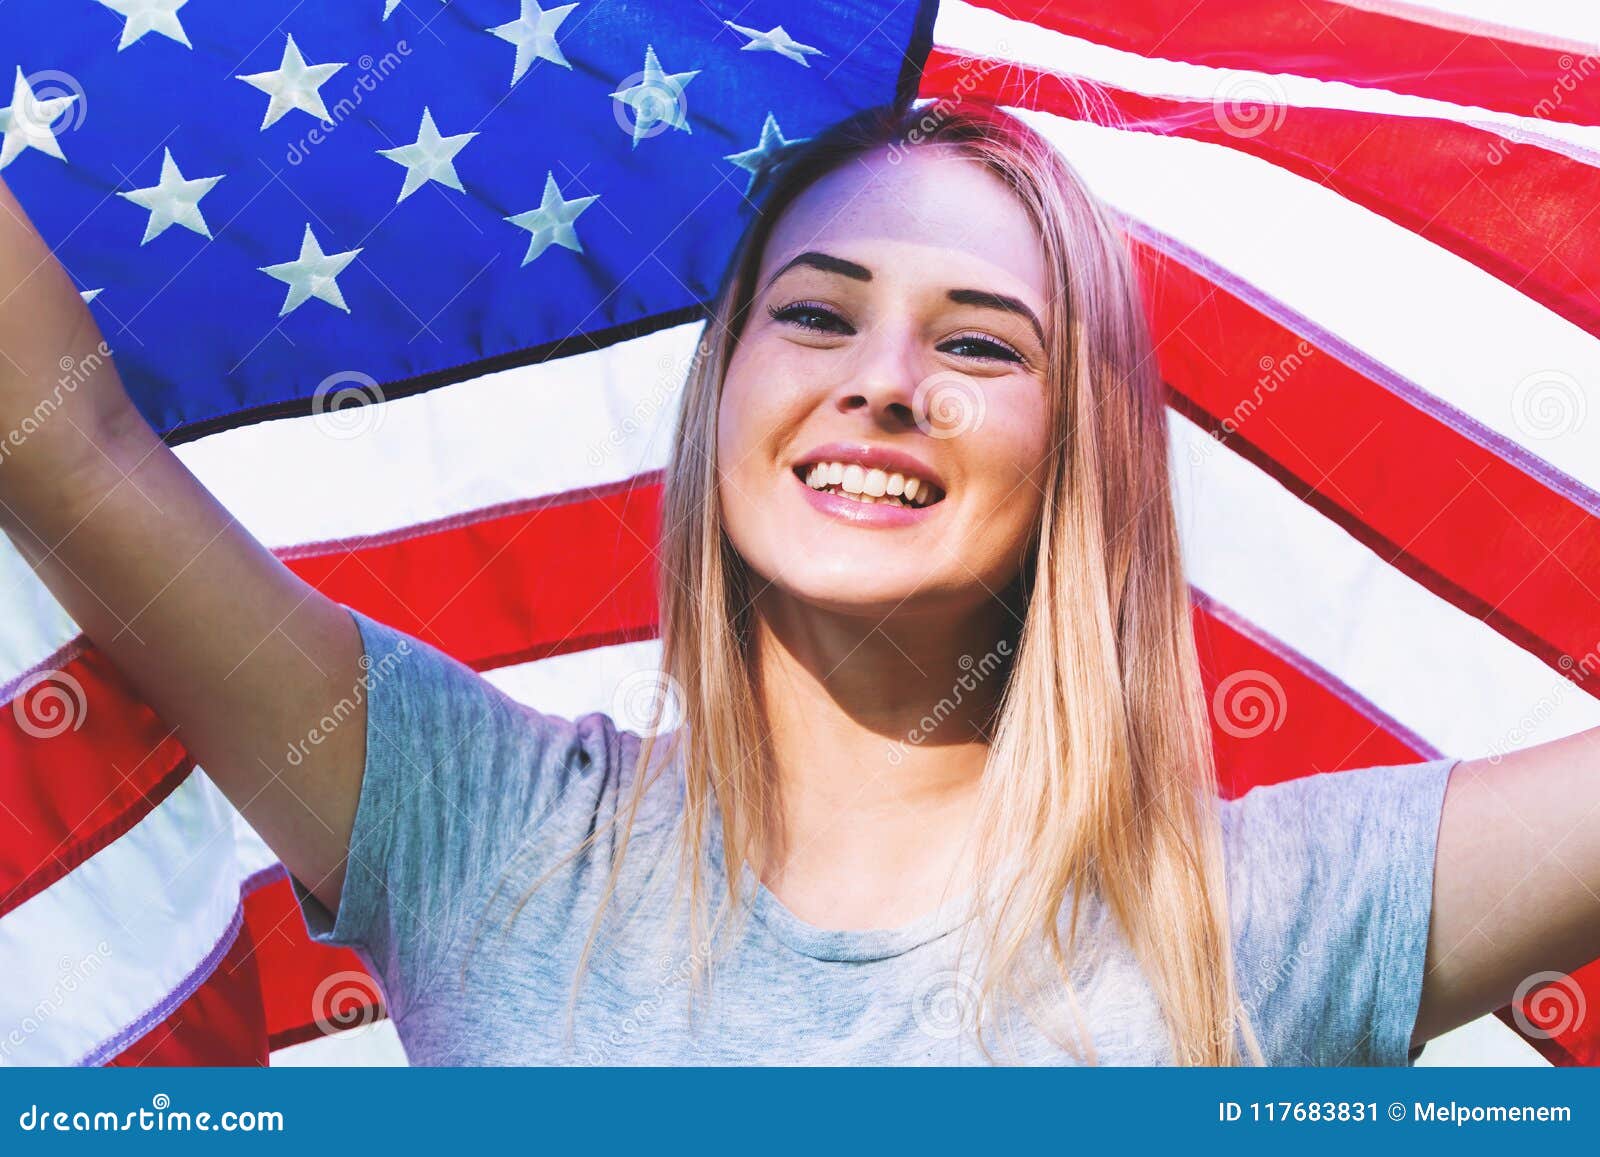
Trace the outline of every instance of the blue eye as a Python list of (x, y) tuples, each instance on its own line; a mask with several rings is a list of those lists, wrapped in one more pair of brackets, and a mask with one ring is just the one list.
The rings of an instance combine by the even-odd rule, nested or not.
[[(801, 302), (782, 307), (768, 306), (768, 313), (775, 320), (794, 324), (800, 328), (820, 332), (852, 332), (844, 321), (838, 315), (823, 307), (809, 303)], [(826, 325), (815, 322), (812, 318), (822, 318), (842, 326), (843, 330), (831, 329)]]
[(981, 348), (984, 352), (960, 356), (971, 356), (991, 360), (1000, 360), (1018, 362), (1024, 361), (1015, 350), (993, 339), (980, 334), (960, 335), (948, 342), (945, 346), (958, 345), (969, 345)]

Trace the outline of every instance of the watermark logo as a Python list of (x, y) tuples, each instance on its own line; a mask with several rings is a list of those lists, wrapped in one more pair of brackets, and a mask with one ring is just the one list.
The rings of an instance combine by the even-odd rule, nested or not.
[(980, 428), (986, 415), (986, 398), (980, 386), (968, 376), (952, 371), (940, 371), (921, 381), (914, 392), (912, 408), (916, 423), (923, 432), (937, 439), (952, 439)]
[(36, 739), (50, 739), (82, 727), (87, 715), (86, 693), (80, 682), (66, 671), (51, 670), (36, 673), (25, 679), (16, 691), (12, 705), (16, 721), (24, 733)]
[(1516, 988), (1512, 1001), (1513, 1018), (1518, 1029), (1532, 1039), (1550, 1039), (1576, 1030), (1584, 1024), (1586, 1017), (1586, 999), (1581, 987), (1571, 975), (1553, 971), (1542, 971), (1525, 978)]
[(382, 404), (386, 399), (380, 386), (372, 377), (357, 371), (340, 371), (325, 378), (316, 388), (312, 396), (312, 411), (316, 428), (326, 436), (340, 440), (354, 439), (376, 431), (381, 427), (385, 411)]
[(1213, 714), (1220, 729), (1235, 738), (1248, 739), (1282, 727), (1286, 714), (1286, 694), (1280, 682), (1268, 672), (1252, 669), (1233, 673), (1218, 683), (1212, 699)]
[(662, 733), (675, 727), (681, 718), (683, 707), (683, 693), (680, 684), (673, 677), (657, 669), (642, 669), (629, 674), (619, 681), (613, 696), (611, 715), (618, 728), (646, 737)]
[(1532, 439), (1545, 440), (1558, 438), (1574, 432), (1582, 426), (1587, 417), (1587, 399), (1581, 385), (1573, 375), (1559, 370), (1542, 370), (1524, 377), (1512, 391), (1512, 419), (1518, 429)]
[(929, 975), (918, 984), (913, 995), (913, 1014), (917, 1025), (924, 1034), (936, 1039), (947, 1040), (956, 1038), (976, 1025), (981, 1007), (981, 987), (974, 977), (958, 970), (942, 970)]
[(1213, 92), (1213, 114), (1217, 124), (1227, 135), (1242, 139), (1252, 138), (1280, 127), (1287, 113), (1287, 94), (1279, 82), (1267, 76), (1235, 76), (1224, 79)]
[(383, 994), (374, 980), (364, 972), (348, 970), (332, 974), (321, 981), (313, 993), (312, 1011), (315, 1025), (325, 1034), (358, 1032), (368, 1028), (379, 1020), (383, 1001)]

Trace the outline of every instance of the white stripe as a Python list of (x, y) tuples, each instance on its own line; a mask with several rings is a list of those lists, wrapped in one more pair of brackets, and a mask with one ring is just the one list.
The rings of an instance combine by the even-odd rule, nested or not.
[(1180, 139), (1111, 129), (1026, 110), (1013, 110), (1054, 142), (1097, 192), (1120, 210), (1185, 244), (1472, 419), (1593, 490), (1600, 490), (1600, 340), (1464, 260), (1325, 188), (1237, 150)]
[[(239, 886), (254, 873), (277, 862), (276, 856), (203, 774), (193, 774), (138, 825), (62, 879), (0, 920), (0, 959), (5, 962), (6, 983), (0, 986), (0, 1064), (59, 1065), (78, 1062), (165, 1000), (174, 1006), (205, 978), (189, 975), (215, 946), (239, 907)], [(659, 666), (659, 642), (649, 641), (594, 649), (488, 672), (487, 679), (517, 699), (548, 713), (574, 718), (593, 711), (606, 712), (624, 724), (637, 699), (627, 691)], [(186, 978), (195, 981), (187, 991), (177, 991)]]
[(677, 399), (703, 323), (684, 325), (588, 353), (500, 372), (378, 405), (245, 426), (178, 447), (178, 455), (260, 541), (278, 547), (379, 533), (512, 501), (622, 480), (665, 464)]
[[(1474, 617), (1454, 607), (1399, 571), (1251, 464), (1175, 412), (1169, 411), (1174, 482), (1187, 574), (1195, 586), (1324, 669), (1446, 755), (1469, 757), (1510, 751), (1600, 725), (1600, 702)], [(1289, 702), (1285, 719), (1293, 727), (1294, 703)]]
[(203, 774), (192, 774), (143, 821), (60, 880), (0, 919), (0, 956), (6, 981), (0, 985), (0, 1065), (62, 1065), (78, 1063), (147, 1015), (141, 1033), (163, 1018), (154, 1011), (166, 999), (181, 1000), (203, 978), (190, 975), (218, 944), (238, 911), (245, 870), (235, 851), (233, 810)]
[(1591, 50), (1600, 45), (1600, 12), (1591, 0), (1409, 0), (1340, 0), (1348, 6), (1423, 21), (1448, 28), (1540, 44), (1559, 49)]
[(1600, 158), (1600, 127), (1564, 123), (1368, 87), (1290, 74), (1212, 67), (1139, 55), (1070, 36), (958, 0), (941, 4), (934, 31), (935, 43), (959, 51), (997, 57), (1042, 69), (1068, 73), (1139, 93), (1201, 101), (1262, 102), (1302, 107), (1334, 108), (1411, 117), (1436, 117), (1477, 124), (1500, 126), (1566, 143)]
[(596, 711), (610, 715), (623, 730), (638, 730), (648, 722), (643, 715), (653, 688), (659, 685), (660, 643), (658, 639), (591, 649), (485, 672), (487, 679), (514, 699), (545, 713), (571, 719)]
[[(394, 530), (514, 501), (622, 480), (666, 465), (678, 399), (703, 323), (680, 326), (582, 355), (491, 374), (428, 393), (365, 407), (249, 425), (177, 447), (177, 455), (253, 535), (273, 548), (342, 539)], [(14, 612), (0, 628), (0, 686), (42, 662), (77, 635), (76, 627), (7, 541), (0, 539), (0, 596)]]

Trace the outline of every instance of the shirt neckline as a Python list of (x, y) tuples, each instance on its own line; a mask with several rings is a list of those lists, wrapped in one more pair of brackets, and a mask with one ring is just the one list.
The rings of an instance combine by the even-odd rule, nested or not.
[[(838, 962), (867, 962), (894, 958), (947, 935), (969, 922), (975, 916), (970, 907), (976, 891), (975, 887), (947, 901), (923, 917), (901, 927), (858, 930), (826, 929), (810, 923), (791, 912), (757, 876), (747, 863), (741, 865), (741, 887), (747, 897), (753, 892), (752, 915), (763, 923), (783, 945), (814, 960)], [(725, 871), (720, 819), (713, 816), (709, 841), (711, 862), (718, 873)]]

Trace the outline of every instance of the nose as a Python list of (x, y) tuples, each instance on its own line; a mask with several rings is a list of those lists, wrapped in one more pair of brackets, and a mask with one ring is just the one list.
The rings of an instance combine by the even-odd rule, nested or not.
[(915, 428), (915, 398), (921, 374), (920, 355), (917, 340), (907, 326), (882, 321), (855, 344), (856, 356), (849, 364), (846, 376), (836, 390), (836, 406), (843, 413), (860, 413), (891, 429)]

